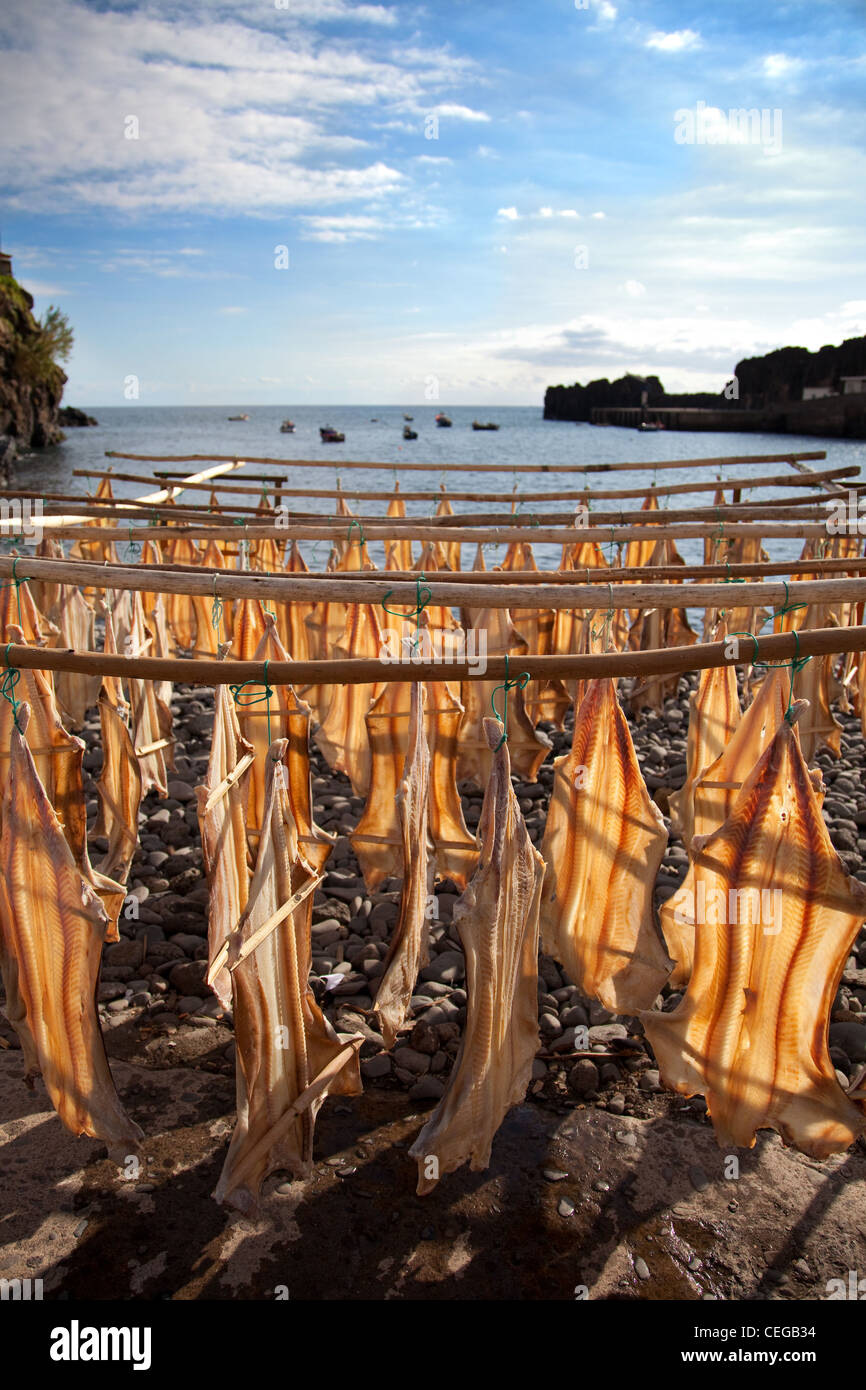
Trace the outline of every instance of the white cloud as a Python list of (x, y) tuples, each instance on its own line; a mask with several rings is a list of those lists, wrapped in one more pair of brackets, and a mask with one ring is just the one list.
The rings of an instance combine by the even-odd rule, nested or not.
[(606, 214), (602, 211), (597, 211), (591, 214), (592, 218), (596, 220), (605, 220)]
[(485, 112), (454, 103), (443, 103), (433, 108), (433, 113), (443, 118), (456, 119), (471, 122), (490, 122), (491, 117)]
[(388, 51), (345, 41), (323, 44), (309, 28), (311, 21), (345, 18), (391, 27), (396, 11), (384, 6), (352, 6), (340, 0), (294, 0), (284, 14), (265, 5), (261, 24), (236, 3), (214, 0), (205, 7), (180, 8), (171, 0), (151, 0), (140, 6), (92, 6), (80, 0), (54, 0), (51, 6), (34, 6), (27, 0), (4, 0), (6, 47), (0, 54), (0, 84), (7, 108), (0, 168), (6, 207), (31, 212), (107, 209), (124, 215), (142, 212), (236, 212), (262, 216), (272, 211), (390, 196), (403, 188), (405, 178), (382, 157), (362, 155), (378, 137), (376, 115), (416, 130), (410, 119), (432, 109), (457, 121), (489, 122), (488, 114), (441, 98), (476, 70), (473, 63), (442, 48)]
[(599, 16), (603, 21), (611, 22), (616, 19), (618, 11), (616, 7), (607, 0), (600, 0), (598, 7)]
[(499, 154), (491, 147), (482, 144), (477, 147), (477, 153), (479, 157), (489, 159), (496, 159), (500, 158)]
[(647, 38), (646, 47), (664, 52), (673, 53), (696, 49), (701, 46), (701, 39), (698, 33), (690, 29), (684, 29), (670, 32), (656, 31)]
[(633, 279), (628, 279), (622, 287), (629, 296), (635, 298), (643, 296), (646, 292), (646, 287), (640, 282)]
[(800, 71), (804, 65), (803, 60), (790, 57), (782, 53), (774, 53), (766, 56), (763, 61), (763, 70), (765, 75), (770, 78), (782, 78), (794, 75)]
[(551, 218), (554, 216), (554, 212), (552, 208), (548, 206), (540, 208), (537, 215), (541, 218)]
[(219, 311), (221, 314), (233, 316), (246, 314), (249, 310), (243, 306), (228, 305), (230, 306), (222, 306)]
[(562, 209), (559, 214), (560, 217), (579, 220), (581, 215), (574, 209)]
[(454, 162), (448, 157), (440, 156), (419, 155), (415, 157), (415, 162), (420, 164), (433, 165), (449, 165)]
[(384, 226), (382, 220), (366, 215), (344, 215), (340, 216), (312, 216), (304, 219), (309, 229), (306, 234), (307, 239), (335, 243), (343, 243), (351, 241), (375, 239)]
[(496, 216), (505, 220), (512, 221), (519, 220), (520, 214), (515, 206), (511, 206), (498, 209)]

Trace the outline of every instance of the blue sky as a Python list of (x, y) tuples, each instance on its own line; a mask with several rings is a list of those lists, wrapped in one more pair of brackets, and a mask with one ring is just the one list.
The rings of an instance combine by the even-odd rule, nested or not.
[[(633, 0), (436, 0), (435, 4), (356, 3), (352, 0), (210, 0), (206, 3), (5, 0), (0, 21), (0, 117), (3, 123), (0, 235), (40, 312), (52, 301), (68, 311), (77, 336), (66, 399), (81, 406), (123, 405), (125, 378), (138, 377), (141, 404), (423, 402), (433, 380), (450, 403), (540, 404), (545, 384), (653, 370), (670, 390), (721, 389), (738, 358), (791, 342), (812, 348), (866, 331), (863, 191), (866, 187), (866, 6), (862, 0), (792, 0), (788, 3)], [(738, 114), (765, 111), (764, 126)]]

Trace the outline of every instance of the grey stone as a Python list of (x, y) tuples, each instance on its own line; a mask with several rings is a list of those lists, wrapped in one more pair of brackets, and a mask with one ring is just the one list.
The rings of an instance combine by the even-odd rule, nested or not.
[(185, 996), (194, 995), (205, 999), (211, 992), (204, 978), (207, 972), (207, 961), (181, 961), (172, 967), (169, 974), (169, 978), (172, 988)]
[(550, 1038), (559, 1036), (563, 1031), (562, 1026), (557, 1015), (551, 1012), (547, 1011), (540, 1016), (539, 1023), (539, 1028), (543, 1036)]
[(583, 1096), (590, 1092), (598, 1091), (599, 1081), (599, 1075), (597, 1067), (590, 1059), (583, 1058), (578, 1060), (568, 1073), (568, 1085), (574, 1094)]
[(465, 978), (465, 959), (463, 953), (453, 950), (448, 950), (441, 953), (428, 965), (420, 973), (420, 978), (425, 981), (432, 980), (444, 983), (452, 983)]
[(634, 1269), (638, 1278), (644, 1281), (649, 1280), (651, 1276), (650, 1271), (645, 1261), (641, 1257), (637, 1257), (634, 1261)]
[(409, 1093), (411, 1099), (430, 1099), (437, 1100), (441, 1098), (445, 1090), (444, 1083), (435, 1077), (428, 1075), (423, 1077), (412, 1086)]
[(565, 1171), (552, 1168), (544, 1168), (543, 1175), (546, 1181), (550, 1183), (556, 1183), (566, 1179), (570, 1175)]
[(417, 1075), (425, 1073), (430, 1069), (430, 1056), (417, 1051), (413, 1048), (404, 1046), (396, 1049), (394, 1053), (394, 1060), (396, 1065)]
[(557, 1208), (558, 1214), (564, 1218), (569, 1218), (573, 1216), (575, 1211), (575, 1205), (568, 1197), (563, 1197), (558, 1200)]
[(626, 1147), (635, 1147), (637, 1143), (636, 1135), (630, 1131), (620, 1131), (615, 1134), (616, 1141)]
[(640, 1076), (639, 1085), (640, 1089), (649, 1092), (655, 1092), (661, 1090), (660, 1075), (658, 1070), (650, 1068), (644, 1071)]
[(829, 1034), (829, 1041), (831, 1046), (839, 1047), (852, 1062), (866, 1062), (866, 1026), (856, 1023), (848, 1022), (830, 1023)]
[(594, 1025), (589, 1028), (589, 1037), (590, 1043), (600, 1043), (607, 1044), (615, 1039), (624, 1040), (628, 1037), (627, 1028), (623, 1024), (615, 1023), (606, 1023), (599, 1025)]
[(689, 1167), (689, 1179), (694, 1189), (699, 1192), (703, 1192), (707, 1190), (710, 1185), (710, 1180), (708, 1176), (700, 1165), (693, 1165)]

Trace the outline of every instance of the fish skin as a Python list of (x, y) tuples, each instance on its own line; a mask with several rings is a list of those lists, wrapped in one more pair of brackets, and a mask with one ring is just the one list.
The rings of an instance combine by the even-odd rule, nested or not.
[[(827, 749), (837, 760), (841, 755), (842, 725), (837, 721), (830, 707), (830, 684), (833, 677), (833, 667), (837, 658), (832, 655), (814, 657), (795, 673), (794, 686), (798, 696), (809, 702), (807, 713), (797, 724), (805, 761), (810, 762), (820, 749)], [(809, 605), (797, 627), (801, 630), (829, 627), (836, 621), (835, 616), (827, 605)]]
[(111, 703), (103, 688), (98, 701), (103, 755), (103, 767), (96, 789), (100, 804), (94, 835), (105, 836), (109, 842), (107, 852), (97, 866), (100, 873), (122, 885), (126, 884), (138, 842), (138, 814), (142, 796), (142, 777), (126, 720), (122, 712)]
[[(250, 880), (246, 828), (249, 768), (209, 810), (205, 810), (209, 795), (253, 748), (241, 735), (233, 698), (225, 684), (215, 690), (215, 711), (211, 750), (204, 784), (196, 787), (196, 792), (203, 858), (209, 893), (208, 930), (208, 957), (210, 965), (247, 908)], [(215, 976), (212, 987), (224, 1009), (230, 1009), (232, 1001), (231, 978), (227, 968), (222, 968)]]
[[(414, 564), (411, 539), (404, 537), (391, 541), (385, 541), (386, 563), (385, 568), (389, 570), (404, 571), (410, 570)], [(405, 503), (399, 495), (399, 483), (396, 481), (394, 494), (389, 501), (385, 514), (386, 518), (406, 519)]]
[[(458, 1056), (445, 1093), (409, 1151), (418, 1163), (417, 1194), (429, 1193), (441, 1176), (469, 1160), (471, 1171), (483, 1171), (489, 1164), (493, 1138), (508, 1109), (524, 1099), (538, 1045), (537, 968), (539, 910), (545, 862), (531, 842), (511, 784), (508, 744), (501, 741), (501, 725), (489, 718), (484, 729), (494, 759), (479, 821), (480, 861), (467, 888), (455, 906), (453, 919), (465, 951), (467, 975), (467, 1021)], [(437, 1177), (426, 1175), (430, 1157), (438, 1161)]]
[[(299, 1178), (309, 1174), (312, 1164), (314, 1120), (328, 1090), (335, 1094), (361, 1094), (358, 1052), (363, 1040), (360, 1035), (338, 1035), (318, 1008), (308, 983), (312, 949), (307, 916), (299, 926), (300, 914), (293, 914), (273, 929), (254, 951), (236, 965), (232, 974), (237, 1052), (237, 1122), (214, 1197), (249, 1215), (255, 1212), (262, 1182), (271, 1171), (284, 1168)], [(267, 810), (247, 908), (232, 939), (229, 964), (238, 959), (239, 946), (307, 881), (315, 871), (301, 851), (289, 800), (285, 766), (286, 740), (276, 740), (268, 754)], [(329, 1066), (338, 1064), (345, 1053), (344, 1062), (325, 1090), (316, 1091), (316, 1080)], [(312, 1102), (297, 1114), (292, 1107), (313, 1093)]]
[[(688, 848), (695, 830), (694, 789), (702, 774), (722, 754), (742, 719), (735, 665), (726, 665), (701, 671), (697, 689), (690, 694), (687, 748), (687, 776), (683, 787), (669, 796), (669, 805), (672, 829)], [(722, 620), (714, 632), (714, 641), (726, 641), (727, 626)]]
[[(474, 680), (461, 683), (461, 695), (465, 713), (458, 740), (457, 779), (473, 780), (484, 788), (489, 780), (493, 757), (484, 732), (484, 721), (491, 713), (491, 700), (499, 688), (498, 705), (501, 713), (505, 696), (501, 682)], [(535, 782), (538, 769), (553, 746), (550, 739), (545, 733), (534, 728), (526, 712), (523, 689), (518, 684), (507, 692), (509, 751), (514, 773), (526, 781)], [(513, 679), (520, 674), (520, 661), (525, 652), (525, 643), (514, 627), (507, 609), (476, 610), (476, 628), (486, 632), (487, 649), (490, 655), (509, 654)]]
[[(693, 838), (705, 836), (717, 830), (730, 814), (742, 786), (783, 720), (788, 703), (790, 684), (789, 668), (778, 668), (770, 671), (719, 757), (701, 775), (693, 787)], [(691, 973), (695, 944), (694, 924), (687, 920), (685, 881), (660, 908), (661, 929), (667, 948), (675, 963), (669, 982), (675, 989), (685, 985)]]
[[(382, 681), (378, 683), (334, 686), (326, 718), (315, 733), (315, 741), (332, 770), (343, 772), (350, 778), (354, 795), (364, 798), (369, 792), (372, 758), (364, 719), (371, 705), (382, 689)], [(381, 629), (376, 609), (371, 603), (350, 604), (343, 639), (334, 650), (340, 655), (359, 658), (378, 658), (382, 647)]]
[[(865, 1128), (863, 1111), (840, 1088), (828, 1050), (829, 1015), (847, 958), (866, 915), (866, 888), (847, 875), (831, 843), (795, 731), (784, 719), (742, 788), (728, 819), (714, 834), (696, 839), (691, 878), (699, 867), (709, 893), (722, 892), (723, 916), (738, 920), (703, 923), (696, 937), (694, 968), (687, 991), (673, 1013), (645, 1012), (641, 1017), (666, 1085), (684, 1095), (705, 1094), (719, 1146), (754, 1146), (758, 1128), (775, 1128), (786, 1142), (819, 1160), (850, 1145)], [(730, 912), (731, 890), (781, 891), (781, 929), (775, 933), (775, 916), (752, 922), (752, 910)], [(794, 720), (804, 706), (799, 701), (790, 712)]]
[(395, 797), (402, 841), (401, 867), (403, 880), (399, 916), (385, 961), (373, 1008), (386, 1048), (392, 1047), (406, 1018), (418, 973), (429, 961), (427, 904), (432, 893), (435, 867), (434, 854), (429, 838), (430, 756), (425, 733), (424, 706), (427, 696), (423, 684), (416, 682), (412, 684), (407, 750), (401, 778)]
[[(124, 1112), (113, 1082), (98, 1021), (96, 998), (102, 946), (108, 924), (107, 914), (94, 889), (82, 878), (39, 776), (23, 732), (12, 730), (10, 769), (3, 796), (0, 853), (3, 885), (0, 894), (0, 962), (11, 1004), (9, 1015), (21, 1039), (28, 1079), (40, 1072), (51, 1100), (65, 1126), (75, 1135), (88, 1135), (107, 1144), (110, 1157), (119, 1164), (138, 1152), (143, 1133)], [(17, 714), (21, 730), (26, 732), (30, 709), (22, 703)]]
[(595, 996), (614, 1013), (631, 1015), (653, 1003), (674, 965), (665, 951), (653, 908), (653, 889), (668, 839), (664, 821), (645, 784), (613, 679), (592, 680), (575, 718), (571, 752), (555, 760), (553, 786), (542, 847), (546, 868), (540, 915), (543, 950), (561, 962), (574, 982), (589, 996)]
[[(136, 749), (147, 747), (165, 736), (158, 706), (154, 682), (131, 676), (128, 683), (130, 702), (133, 745)], [(165, 751), (161, 748), (139, 757), (142, 779), (142, 795), (154, 789), (160, 797), (168, 796)], [(124, 645), (126, 655), (139, 656), (147, 652), (153, 641), (152, 633), (145, 625), (140, 593), (136, 590), (132, 599), (132, 627)]]
[[(349, 837), (368, 891), (373, 893), (389, 877), (403, 877), (403, 853), (398, 810), (395, 798), (402, 776), (409, 743), (409, 721), (413, 683), (409, 681), (388, 682), (365, 718), (372, 758), (370, 791), (358, 825)], [(477, 859), (477, 846), (466, 825), (455, 777), (458, 732), (463, 716), (463, 708), (445, 682), (425, 682), (427, 696), (424, 713), (425, 732), (430, 755), (429, 832), (436, 850), (436, 877), (450, 880), (462, 891)]]
[[(62, 585), (57, 607), (59, 630), (59, 646), (81, 652), (93, 651), (95, 644), (95, 613), (76, 586)], [(57, 671), (54, 682), (58, 703), (73, 726), (81, 726), (85, 720), (87, 710), (96, 702), (100, 686), (100, 677), (81, 673)]]

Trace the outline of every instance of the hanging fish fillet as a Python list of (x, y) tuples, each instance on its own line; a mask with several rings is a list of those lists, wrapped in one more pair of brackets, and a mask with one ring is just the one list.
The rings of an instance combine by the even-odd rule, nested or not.
[[(315, 734), (315, 740), (332, 770), (344, 772), (349, 777), (355, 796), (366, 796), (369, 790), (372, 758), (364, 720), (372, 702), (381, 691), (381, 683), (371, 684), (351, 684), (334, 686), (326, 718)], [(376, 609), (372, 604), (348, 604), (348, 617), (342, 642), (335, 649), (340, 656), (378, 659), (382, 648), (382, 636)]]
[(114, 1087), (99, 1026), (95, 1002), (102, 945), (109, 919), (93, 888), (82, 879), (24, 738), (31, 712), (24, 703), (18, 709), (19, 729), (12, 729), (10, 767), (2, 804), (0, 916), (0, 962), (7, 993), (7, 1013), (20, 1039), (30, 1085), (32, 1076), (41, 1072), (48, 1094), (64, 1125), (75, 1135), (85, 1134), (105, 1142), (111, 1158), (119, 1164), (138, 1151), (142, 1132), (126, 1115)]
[[(186, 651), (194, 648), (196, 639), (196, 620), (194, 607), (188, 594), (167, 594), (164, 599), (166, 621), (169, 633), (177, 648)], [(185, 535), (164, 542), (166, 562), (175, 566), (197, 566), (201, 561), (199, 546)]]
[[(394, 681), (386, 684), (365, 718), (372, 758), (370, 789), (364, 811), (350, 839), (369, 892), (374, 892), (387, 878), (403, 876), (403, 848), (396, 797), (408, 751), (413, 681)], [(429, 830), (436, 852), (436, 876), (453, 881), (462, 890), (477, 858), (477, 845), (466, 826), (455, 778), (457, 737), (464, 709), (444, 682), (427, 682), (423, 723), (431, 760), (429, 810)]]
[(142, 793), (142, 777), (127, 723), (127, 706), (120, 708), (113, 703), (111, 690), (103, 686), (98, 699), (104, 765), (96, 788), (100, 804), (94, 835), (108, 838), (108, 849), (98, 866), (99, 871), (121, 885), (126, 884), (138, 841), (138, 816)]
[(321, 1012), (307, 984), (311, 960), (310, 930), (299, 924), (299, 913), (284, 910), (303, 893), (311, 894), (319, 876), (302, 854), (289, 802), (284, 764), (285, 740), (277, 740), (268, 753), (267, 811), (247, 908), (230, 943), (228, 966), (232, 973), (237, 1054), (237, 1123), (214, 1196), (248, 1214), (255, 1210), (262, 1181), (274, 1170), (284, 1169), (301, 1178), (311, 1169), (315, 1117), (328, 1091), (337, 1094), (361, 1093), (358, 1053), (363, 1038), (336, 1033)]
[[(837, 758), (841, 756), (841, 740), (842, 728), (830, 709), (830, 690), (836, 656), (813, 656), (795, 675), (795, 688), (799, 696), (808, 701), (807, 711), (799, 721), (797, 726), (804, 757), (809, 763), (820, 748), (827, 749)], [(837, 621), (826, 605), (811, 605), (804, 611), (801, 630), (829, 627)]]
[[(77, 586), (62, 585), (57, 607), (59, 631), (59, 646), (79, 652), (93, 651), (95, 643), (95, 614)], [(58, 670), (55, 679), (55, 690), (59, 704), (74, 726), (84, 724), (87, 710), (96, 703), (100, 685), (100, 677)]]
[[(455, 572), (461, 570), (461, 543), (457, 541), (440, 542), (448, 569)], [(454, 512), (450, 500), (446, 493), (445, 484), (441, 485), (442, 496), (436, 508), (435, 517), (441, 517), (445, 516), (454, 517)]]
[[(57, 638), (60, 632), (55, 623), (38, 610), (26, 578), (17, 582), (13, 580), (0, 584), (0, 634), (6, 634), (9, 626), (15, 624), (24, 635), (24, 640), (31, 645), (42, 645), (51, 637)], [(11, 640), (7, 634), (5, 641)]]
[[(511, 609), (511, 616), (516, 630), (526, 643), (526, 651), (533, 656), (551, 654), (556, 613), (551, 609), (535, 608), (531, 609)], [(558, 704), (556, 685), (565, 693), (565, 710), (571, 701), (561, 682), (541, 681), (534, 680), (529, 682), (524, 692), (524, 701), (528, 716), (534, 725), (542, 718), (550, 718), (551, 710), (555, 721)], [(529, 542), (511, 542), (501, 567), (503, 571), (538, 571), (532, 547)], [(546, 695), (542, 701), (542, 691)]]
[(412, 684), (407, 751), (401, 780), (395, 797), (402, 841), (401, 867), (403, 880), (399, 917), (389, 948), (373, 1008), (386, 1046), (391, 1048), (406, 1017), (418, 972), (428, 961), (428, 900), (432, 894), (435, 864), (428, 831), (429, 812), (430, 757), (424, 730), (424, 704), (427, 693), (419, 682)]
[[(133, 744), (140, 764), (142, 779), (142, 796), (155, 789), (160, 796), (167, 796), (167, 784), (165, 750), (165, 736), (153, 682), (130, 676), (129, 687)], [(125, 643), (125, 654), (133, 657), (145, 654), (152, 645), (152, 635), (145, 625), (140, 592), (135, 592), (132, 602), (132, 629)]]
[[(411, 539), (402, 537), (391, 541), (385, 540), (386, 562), (386, 570), (408, 571), (413, 567), (413, 560)], [(386, 511), (386, 518), (405, 519), (406, 515), (405, 503), (399, 495), (399, 482), (395, 482), (394, 495), (389, 502)]]
[[(305, 621), (315, 610), (315, 604), (303, 602), (276, 602), (278, 632), (283, 645), (292, 660), (305, 661), (311, 658), (308, 629)], [(309, 570), (300, 552), (297, 541), (293, 540), (289, 546), (283, 570), (288, 574), (308, 574)]]
[[(687, 775), (683, 787), (669, 796), (669, 807), (673, 832), (681, 837), (687, 849), (694, 833), (694, 796), (696, 784), (704, 772), (724, 750), (742, 720), (737, 683), (736, 667), (732, 664), (703, 670), (700, 674), (698, 688), (690, 694), (687, 751)], [(723, 642), (727, 640), (727, 625), (721, 620), (713, 635), (713, 640)]]
[[(237, 926), (247, 906), (250, 880), (246, 831), (246, 815), (249, 769), (255, 753), (252, 747), (241, 735), (232, 695), (225, 685), (219, 685), (215, 693), (215, 714), (211, 749), (205, 782), (196, 788), (203, 857), (209, 892), (208, 937), (209, 962), (212, 968), (220, 949)], [(207, 978), (224, 1008), (231, 1008), (231, 979), (227, 969), (221, 968)]]
[(651, 1005), (672, 969), (653, 914), (653, 889), (668, 839), (662, 815), (653, 801), (641, 773), (627, 721), (617, 699), (613, 679), (592, 680), (575, 717), (572, 751), (554, 762), (555, 775), (542, 848), (546, 868), (541, 907), (542, 948), (561, 962), (577, 986), (615, 1013), (630, 1015)]
[[(865, 1128), (862, 1110), (846, 1097), (836, 1078), (828, 1049), (829, 1015), (847, 958), (866, 915), (866, 888), (846, 874), (830, 840), (794, 729), (784, 720), (743, 787), (727, 822), (713, 835), (695, 840), (696, 857), (690, 879), (699, 868), (706, 888), (703, 905), (695, 899), (701, 926), (696, 938), (694, 971), (685, 997), (672, 1014), (646, 1013), (642, 1019), (666, 1084), (685, 1095), (704, 1094), (720, 1146), (754, 1146), (757, 1129), (771, 1127), (802, 1151), (819, 1160), (850, 1145)], [(793, 719), (804, 710), (800, 701), (790, 710)]]
[[(693, 837), (705, 837), (718, 829), (731, 813), (741, 788), (783, 721), (790, 693), (790, 668), (778, 668), (770, 671), (722, 753), (699, 777), (693, 788)], [(669, 982), (676, 987), (684, 985), (690, 977), (695, 946), (695, 926), (685, 883), (663, 905), (660, 912), (662, 932), (669, 952), (676, 963)]]
[(455, 907), (453, 919), (466, 955), (467, 985), (467, 1022), (458, 1057), (443, 1097), (410, 1150), (419, 1167), (418, 1194), (428, 1193), (441, 1175), (454, 1170), (469, 1158), (472, 1171), (481, 1171), (489, 1165), (492, 1140), (508, 1109), (524, 1098), (538, 1044), (537, 965), (539, 908), (545, 862), (531, 843), (511, 785), (508, 743), (501, 743), (501, 726), (493, 719), (486, 720), (485, 731), (493, 762), (479, 821), (480, 861), (471, 881)]
[[(473, 680), (462, 682), (461, 692), (466, 715), (458, 738), (457, 780), (473, 779), (481, 786), (487, 786), (493, 761), (484, 731), (484, 720), (492, 713), (491, 700), (501, 682)], [(553, 746), (547, 735), (533, 728), (526, 712), (522, 688), (516, 686), (507, 692), (509, 753), (515, 773), (526, 781), (535, 781), (539, 767)], [(509, 654), (512, 680), (520, 674), (520, 659), (526, 646), (511, 622), (508, 609), (479, 610), (476, 630), (485, 636), (487, 652), (492, 655)], [(500, 688), (497, 697), (500, 715), (504, 707), (504, 691)]]
[[(29, 580), (33, 599), (38, 611), (50, 618), (59, 599), (62, 585), (46, 578), (46, 580)], [(35, 552), (38, 559), (64, 559), (63, 543), (55, 536), (48, 534), (36, 545)]]

